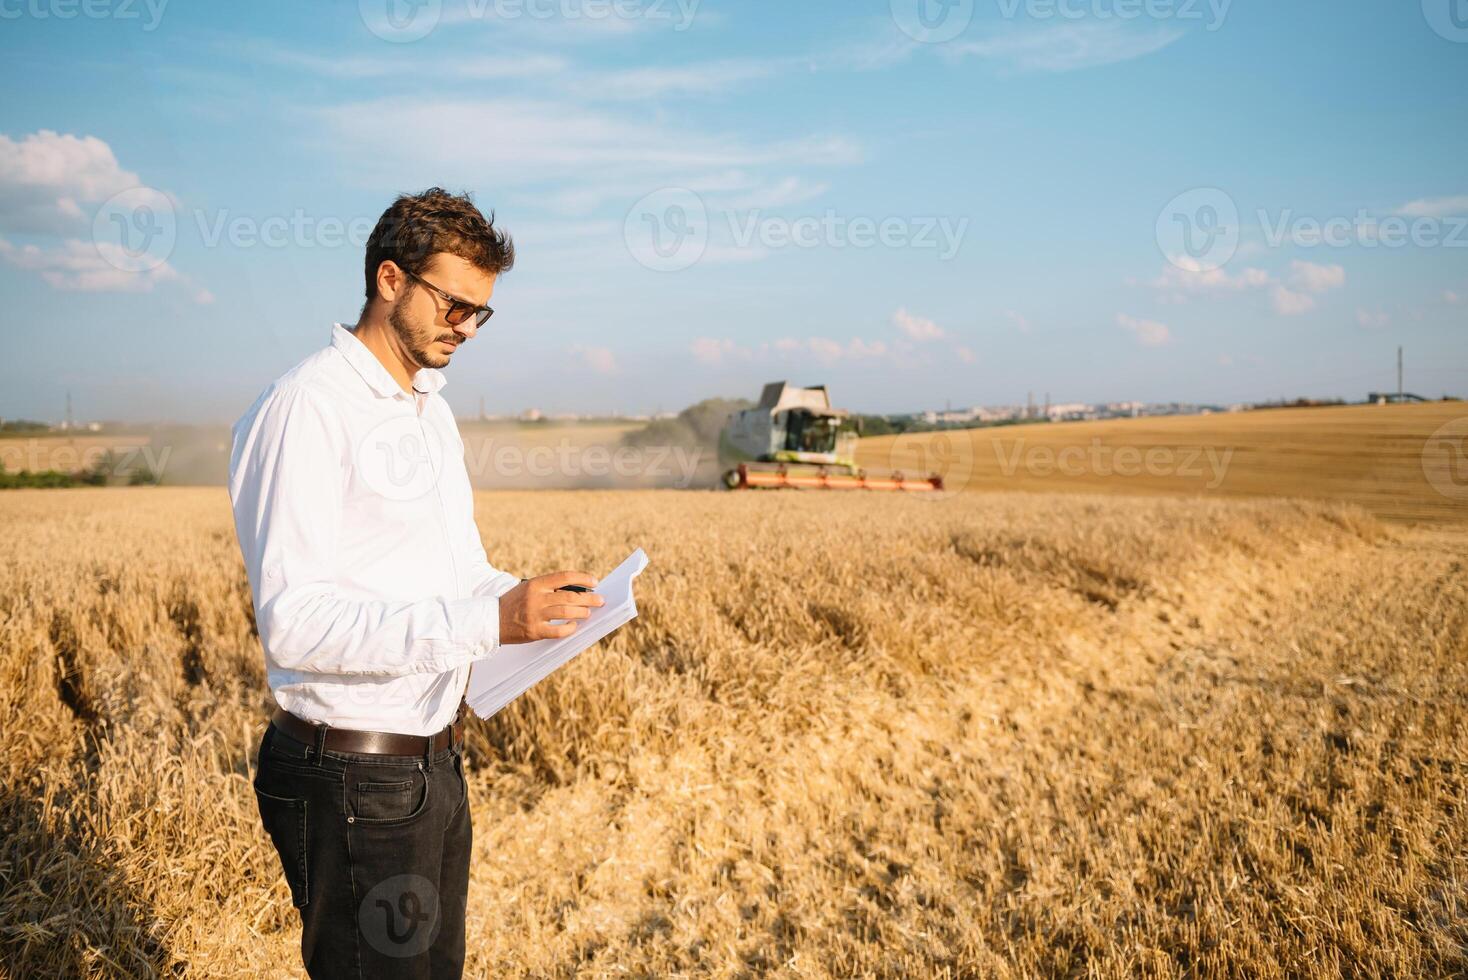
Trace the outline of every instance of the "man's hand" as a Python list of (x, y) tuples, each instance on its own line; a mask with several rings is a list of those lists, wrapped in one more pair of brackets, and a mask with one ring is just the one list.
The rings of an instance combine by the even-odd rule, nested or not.
[[(598, 584), (595, 578), (583, 572), (564, 571), (536, 577), (523, 582), (499, 598), (500, 644), (515, 644), (550, 638), (561, 638), (571, 635), (577, 628), (576, 620), (587, 619), (592, 608), (604, 605), (604, 600), (599, 594), (555, 591), (563, 586), (572, 585), (593, 588)], [(552, 624), (550, 620), (570, 620), (562, 624)]]

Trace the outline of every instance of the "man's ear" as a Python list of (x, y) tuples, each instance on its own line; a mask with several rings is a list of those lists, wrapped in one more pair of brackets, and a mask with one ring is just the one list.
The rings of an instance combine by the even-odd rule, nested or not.
[(378, 295), (385, 301), (390, 304), (394, 303), (406, 287), (407, 277), (401, 268), (391, 260), (383, 260), (377, 268), (376, 282)]

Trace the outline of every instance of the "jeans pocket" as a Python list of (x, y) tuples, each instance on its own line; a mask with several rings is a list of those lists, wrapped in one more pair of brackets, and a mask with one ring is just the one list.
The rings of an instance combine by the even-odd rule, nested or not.
[(366, 773), (359, 769), (348, 773), (348, 785), (352, 791), (352, 816), (355, 821), (370, 823), (407, 823), (428, 809), (429, 781), (426, 773), (419, 768), (390, 774)]
[(257, 786), (255, 792), (263, 826), (273, 843), (280, 858), (294, 907), (304, 907), (309, 901), (307, 865), (307, 800), (278, 797), (262, 792)]

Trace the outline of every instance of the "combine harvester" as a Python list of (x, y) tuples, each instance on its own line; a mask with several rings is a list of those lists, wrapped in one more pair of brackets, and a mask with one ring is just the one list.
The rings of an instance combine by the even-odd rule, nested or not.
[(943, 489), (942, 476), (908, 478), (898, 471), (885, 476), (869, 475), (855, 463), (860, 425), (847, 411), (832, 408), (825, 386), (799, 388), (782, 381), (765, 384), (758, 407), (732, 413), (720, 437), (720, 459), (734, 466), (723, 475), (724, 485), (730, 489), (777, 488), (816, 489), (860, 489), (929, 492)]

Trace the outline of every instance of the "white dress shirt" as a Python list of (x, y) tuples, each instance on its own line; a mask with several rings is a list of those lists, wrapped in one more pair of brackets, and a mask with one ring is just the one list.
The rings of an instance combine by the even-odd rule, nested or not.
[(233, 427), (229, 486), (237, 534), (248, 574), (270, 688), (279, 706), (307, 720), (342, 728), (421, 735), (438, 731), (452, 720), (466, 686), (470, 663), (493, 652), (499, 641), (498, 598), (520, 580), (489, 565), (473, 517), (473, 498), (456, 421), (439, 391), (446, 381), (439, 370), (421, 368), (413, 378), (414, 395), (405, 392), (377, 359), (344, 325), (334, 324), (330, 346), (315, 352), (271, 384)]

